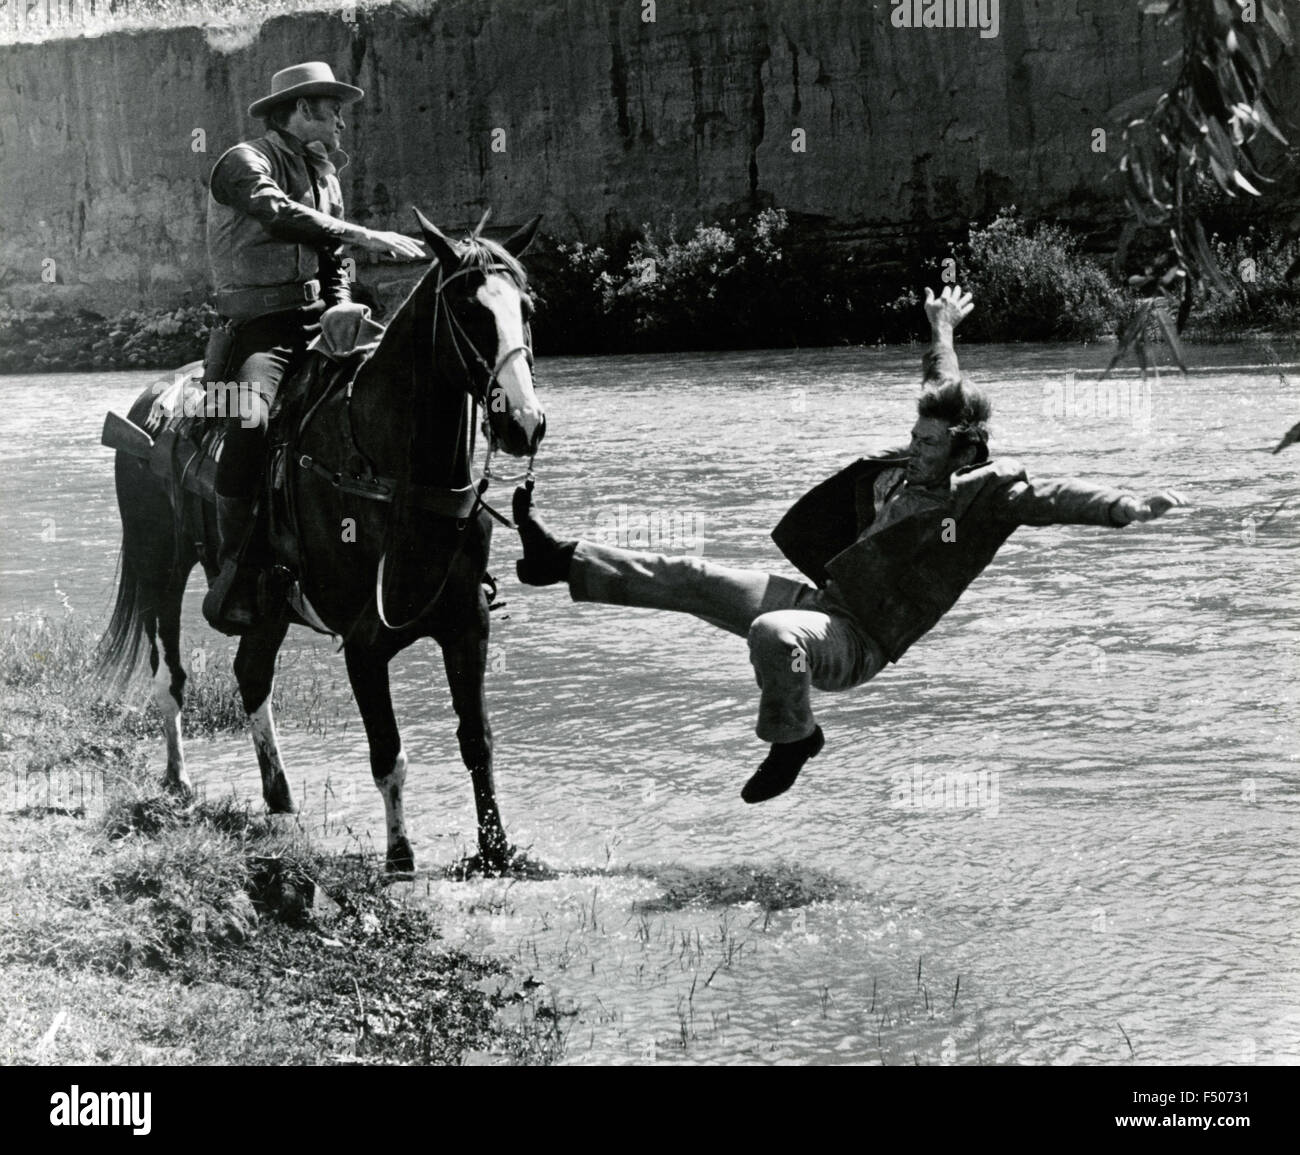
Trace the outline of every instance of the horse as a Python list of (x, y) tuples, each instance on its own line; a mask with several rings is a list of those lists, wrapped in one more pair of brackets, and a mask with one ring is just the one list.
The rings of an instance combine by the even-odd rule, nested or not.
[[(347, 672), (368, 740), (370, 768), (385, 807), (388, 871), (413, 872), (414, 858), (404, 818), (403, 788), (408, 766), (390, 697), (389, 662), (419, 638), (432, 637), (440, 646), (455, 713), (461, 757), (470, 774), (476, 806), (478, 853), (467, 865), (499, 874), (515, 856), (502, 824), (494, 786), (492, 733), (486, 711), (484, 680), (489, 636), (488, 555), (494, 512), (483, 501), (494, 450), (531, 462), (545, 433), (545, 416), (533, 388), (529, 291), (519, 256), (535, 237), (539, 216), (501, 243), (479, 235), (483, 223), (461, 242), (451, 240), (414, 210), (434, 259), (347, 387), (327, 392), (302, 419), (283, 478), (285, 500), (295, 513), (301, 591), (320, 623), (341, 638)], [(126, 685), (147, 638), (153, 699), (162, 717), (168, 759), (162, 785), (184, 801), (194, 796), (184, 757), (181, 721), (186, 673), (181, 660), (180, 620), (183, 593), (192, 568), (201, 561), (210, 584), (216, 573), (214, 508), (154, 474), (143, 459), (119, 450), (115, 460), (116, 493), (122, 522), (120, 575), (112, 615), (100, 645), (99, 670), (110, 684)], [(263, 799), (272, 814), (295, 811), (271, 709), (275, 660), (290, 624), (306, 624), (287, 604), (241, 635), (233, 666), (261, 772)], [(474, 487), (471, 470), (479, 408), (488, 442), (483, 479)], [(146, 391), (134, 403), (128, 417), (138, 426), (145, 424), (156, 391)]]

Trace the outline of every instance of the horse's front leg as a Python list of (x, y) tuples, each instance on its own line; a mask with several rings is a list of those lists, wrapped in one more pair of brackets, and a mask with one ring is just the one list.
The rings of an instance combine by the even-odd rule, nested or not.
[(414, 856), (405, 828), (403, 796), (408, 760), (402, 748), (391, 700), (387, 652), (378, 652), (354, 643), (348, 643), (345, 649), (346, 664), (353, 693), (361, 713), (369, 744), (372, 775), (384, 801), (387, 833), (387, 869), (396, 872), (409, 872), (414, 870)]
[(250, 718), (252, 735), (261, 773), (265, 804), (272, 813), (292, 813), (295, 809), (289, 784), (280, 755), (271, 702), (276, 656), (288, 629), (288, 619), (280, 614), (264, 621), (251, 632), (241, 637), (234, 663), (234, 668), (244, 709)]
[(459, 723), (457, 733), (462, 758), (471, 775), (477, 813), (480, 861), (486, 871), (503, 872), (510, 864), (512, 852), (507, 840), (497, 805), (492, 764), (493, 756), (492, 735), (486, 712), (484, 679), (487, 657), (489, 623), (487, 601), (481, 587), (476, 584), (478, 604), (474, 613), (458, 620), (455, 628), (436, 638), (442, 649), (447, 677)]

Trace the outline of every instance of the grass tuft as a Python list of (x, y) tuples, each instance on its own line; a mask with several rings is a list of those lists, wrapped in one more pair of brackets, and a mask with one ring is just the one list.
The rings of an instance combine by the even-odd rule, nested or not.
[(796, 908), (852, 895), (852, 886), (829, 872), (796, 864), (755, 865), (739, 864), (705, 868), (670, 865), (625, 867), (620, 873), (655, 879), (665, 888), (662, 897), (635, 904), (638, 912), (655, 913), (682, 909), (688, 905), (724, 906), (753, 903), (768, 911)]

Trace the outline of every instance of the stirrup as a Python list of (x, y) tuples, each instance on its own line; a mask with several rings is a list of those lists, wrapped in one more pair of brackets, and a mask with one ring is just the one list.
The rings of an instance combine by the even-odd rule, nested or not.
[(480, 583), (487, 594), (489, 611), (494, 611), (505, 607), (508, 603), (504, 601), (498, 601), (498, 584), (494, 576), (489, 573), (485, 573)]

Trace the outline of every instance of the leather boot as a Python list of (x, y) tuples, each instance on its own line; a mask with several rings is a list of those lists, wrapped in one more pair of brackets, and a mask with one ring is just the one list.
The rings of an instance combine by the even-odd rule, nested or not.
[(253, 503), (245, 499), (227, 497), (217, 494), (216, 499), (217, 524), (219, 537), (218, 561), (221, 570), (212, 583), (203, 603), (204, 616), (212, 627), (227, 635), (238, 636), (248, 631), (258, 621), (257, 594), (258, 575), (255, 569), (239, 566), (239, 555), (252, 524)]
[(558, 541), (535, 514), (530, 490), (520, 485), (513, 495), (512, 509), (525, 556), (516, 563), (516, 572), (521, 582), (528, 585), (543, 586), (568, 580), (569, 567), (576, 550), (577, 541)]
[(787, 743), (773, 743), (768, 756), (742, 789), (741, 798), (747, 803), (757, 803), (779, 796), (792, 786), (804, 764), (819, 753), (824, 745), (824, 733), (818, 724), (811, 734), (803, 739)]

